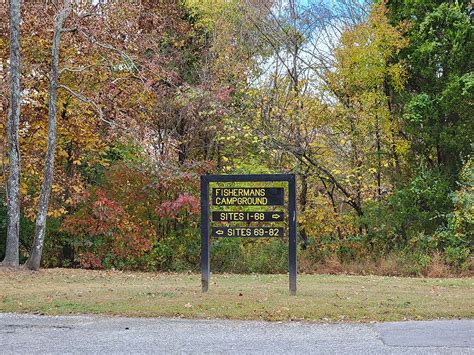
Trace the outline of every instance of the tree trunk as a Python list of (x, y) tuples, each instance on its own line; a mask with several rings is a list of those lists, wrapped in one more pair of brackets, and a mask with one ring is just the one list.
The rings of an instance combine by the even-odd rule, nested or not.
[[(301, 214), (304, 215), (307, 205), (307, 201), (308, 183), (307, 178), (308, 180), (308, 170), (310, 169), (306, 169), (301, 176), (301, 189), (299, 198), (300, 208)], [(303, 225), (299, 229), (301, 241), (302, 241), (302, 248), (303, 250), (307, 248), (308, 243), (308, 239), (307, 235), (306, 230)]]
[(392, 172), (392, 183), (395, 185), (400, 177), (400, 172), (401, 172), (399, 159), (398, 154), (396, 148), (396, 131), (395, 127), (396, 123), (396, 115), (400, 116), (400, 112), (397, 113), (397, 105), (393, 104), (393, 98), (394, 94), (388, 83), (386, 79), (384, 82), (384, 91), (387, 98), (387, 105), (389, 113), (390, 127), (390, 148), (393, 161), (394, 175)]
[[(65, 170), (68, 181), (72, 181), (74, 174), (74, 167), (73, 160), (74, 162), (73, 151), (73, 143), (71, 138), (66, 144), (66, 152), (67, 154)], [(74, 265), (74, 249), (72, 241), (64, 243), (62, 250), (62, 262), (63, 267), (66, 263), (70, 265)], [(69, 105), (69, 101), (66, 101), (63, 105), (61, 112), (61, 120), (65, 125), (68, 122), (67, 109)], [(68, 184), (65, 189), (64, 196), (64, 200), (66, 201), (71, 198), (71, 185)], [(71, 204), (66, 204), (66, 210), (68, 214), (72, 212)]]
[(44, 243), (47, 215), (49, 201), (53, 178), (55, 153), (57, 132), (56, 131), (56, 111), (58, 68), (59, 55), (61, 34), (64, 22), (71, 10), (71, 0), (64, 0), (63, 8), (57, 15), (55, 19), (52, 48), (52, 52), (48, 104), (48, 135), (47, 150), (45, 159), (44, 178), (41, 191), (36, 220), (34, 241), (31, 250), (30, 256), (26, 263), (27, 268), (33, 270), (39, 270)]
[(381, 167), (382, 169), (381, 157), (382, 153), (381, 148), (381, 138), (379, 120), (378, 116), (376, 116), (375, 134), (376, 142), (376, 151), (377, 167), (376, 171), (377, 193), (377, 201), (381, 201), (382, 196), (381, 181)]
[[(336, 201), (334, 197), (334, 191), (336, 187), (333, 183), (330, 190), (329, 189), (324, 179), (325, 178), (320, 177), (320, 179), (329, 198), (333, 209), (335, 216), (339, 217), (339, 213), (337, 209)], [(338, 223), (336, 229), (338, 240), (342, 240), (342, 234), (340, 226), (338, 221)]]
[(19, 244), (20, 210), (20, 155), (18, 134), (20, 114), (20, 27), (21, 16), (20, 11), (20, 0), (10, 0), (10, 77), (11, 83), (10, 88), (11, 89), (7, 128), (8, 144), (9, 173), (7, 183), (7, 208), (8, 220), (6, 250), (5, 258), (1, 264), (5, 266), (18, 267), (19, 263)]

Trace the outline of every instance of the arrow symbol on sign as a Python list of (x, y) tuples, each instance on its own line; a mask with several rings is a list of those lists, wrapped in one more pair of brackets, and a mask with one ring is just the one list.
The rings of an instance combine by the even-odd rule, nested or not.
[(277, 219), (281, 216), (278, 214), (273, 214), (272, 217), (273, 219)]
[(217, 229), (216, 234), (221, 235), (225, 232), (222, 230), (218, 230)]

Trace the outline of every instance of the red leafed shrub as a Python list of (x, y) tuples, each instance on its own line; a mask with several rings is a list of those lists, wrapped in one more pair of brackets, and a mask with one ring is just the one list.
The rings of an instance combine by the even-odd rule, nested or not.
[(107, 197), (103, 190), (98, 189), (93, 193), (89, 194), (82, 207), (78, 212), (66, 219), (63, 225), (64, 230), (75, 236), (78, 240), (75, 244), (79, 246), (79, 261), (83, 267), (96, 268), (101, 268), (105, 261), (108, 266), (120, 266), (143, 256), (145, 252), (149, 251), (153, 241), (157, 238), (156, 232), (151, 223), (139, 219), (129, 213), (117, 202)]
[(101, 259), (94, 254), (90, 252), (86, 252), (84, 253), (80, 253), (79, 256), (79, 260), (81, 267), (91, 269), (102, 269), (103, 267), (101, 260)]
[(64, 220), (63, 229), (74, 238), (76, 260), (82, 267), (93, 268), (108, 268), (158, 270), (180, 268), (194, 268), (199, 263), (199, 233), (198, 229), (199, 203), (199, 177), (207, 167), (199, 164), (176, 167), (164, 167), (154, 168), (118, 163), (109, 168), (105, 173), (100, 187), (91, 187), (84, 195), (76, 211)]
[(157, 207), (156, 211), (158, 216), (162, 217), (171, 218), (175, 217), (179, 214), (184, 212), (188, 212), (192, 214), (199, 214), (199, 200), (197, 197), (189, 195), (188, 193), (183, 193), (178, 196), (176, 200), (172, 201), (166, 201), (162, 203)]

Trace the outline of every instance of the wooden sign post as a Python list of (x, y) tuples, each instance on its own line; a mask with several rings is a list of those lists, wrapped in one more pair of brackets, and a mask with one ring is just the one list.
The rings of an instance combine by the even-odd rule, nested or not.
[[(210, 277), (210, 238), (236, 237), (247, 238), (288, 237), (289, 254), (288, 258), (289, 266), (289, 287), (291, 295), (296, 295), (296, 189), (295, 174), (265, 174), (263, 175), (206, 175), (201, 177), (201, 258), (202, 292), (208, 292)], [(278, 209), (284, 208), (285, 202), (285, 187), (261, 186), (265, 182), (271, 183), (276, 182), (287, 182), (287, 213)], [(223, 186), (224, 184), (216, 184), (218, 187), (210, 187), (210, 183), (238, 183), (231, 186)], [(250, 185), (256, 182), (260, 184), (256, 187)], [(252, 206), (259, 208), (251, 211)], [(287, 220), (288, 229), (284, 224)], [(268, 206), (263, 212), (264, 206)]]

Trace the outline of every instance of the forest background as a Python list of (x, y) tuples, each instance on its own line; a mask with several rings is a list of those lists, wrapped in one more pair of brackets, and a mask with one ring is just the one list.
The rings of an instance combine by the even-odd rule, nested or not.
[[(57, 136), (51, 198), (49, 202), (42, 260), (43, 267), (70, 267), (164, 271), (198, 271), (200, 255), (199, 218), (199, 175), (211, 173), (296, 173), (298, 186), (299, 270), (306, 272), (338, 272), (441, 276), (473, 273), (474, 168), (472, 158), (474, 79), (472, 5), (469, 1), (407, 0), (403, 1), (315, 0), (220, 0), (142, 1), (25, 1), (21, 2), (21, 112), (18, 137), (21, 160), (19, 243), (19, 263), (27, 261), (34, 236), (49, 134), (48, 125), (53, 33), (60, 14), (65, 15), (58, 58)], [(222, 239), (213, 242), (211, 261), (213, 271), (278, 273), (287, 271), (287, 245), (285, 239), (257, 240)], [(2, 184), (0, 214), (0, 260), (5, 257), (8, 195), (7, 117), (10, 108), (9, 91), (9, 22), (0, 21), (0, 55)], [(8, 3), (1, 3), (0, 18), (8, 19)]]

